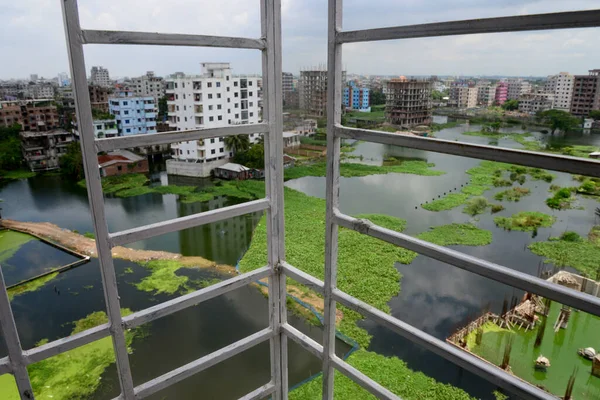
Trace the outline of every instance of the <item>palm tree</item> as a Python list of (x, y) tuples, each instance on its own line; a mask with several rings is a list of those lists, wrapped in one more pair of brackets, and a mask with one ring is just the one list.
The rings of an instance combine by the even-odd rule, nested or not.
[(248, 135), (237, 135), (233, 136), (227, 136), (224, 140), (225, 146), (233, 152), (244, 151), (248, 150), (250, 145), (250, 141)]

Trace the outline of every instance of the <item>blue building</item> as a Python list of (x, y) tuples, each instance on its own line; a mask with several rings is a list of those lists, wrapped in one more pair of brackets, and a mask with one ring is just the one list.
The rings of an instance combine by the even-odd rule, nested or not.
[(118, 97), (109, 98), (109, 112), (116, 117), (118, 131), (120, 136), (139, 134), (152, 134), (157, 132), (156, 127), (156, 119), (157, 113), (155, 101), (152, 96), (144, 97), (136, 97), (130, 96), (131, 92), (127, 92)]
[(370, 103), (369, 88), (359, 88), (354, 81), (350, 81), (343, 91), (343, 104), (346, 108), (362, 112), (371, 112)]

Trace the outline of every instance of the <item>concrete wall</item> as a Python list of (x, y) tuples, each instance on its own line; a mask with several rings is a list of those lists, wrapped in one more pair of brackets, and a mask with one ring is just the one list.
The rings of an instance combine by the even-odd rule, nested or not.
[(120, 163), (116, 163), (103, 168), (101, 168), (101, 176), (110, 176), (127, 174), (132, 173), (145, 173), (149, 172), (149, 167), (147, 159), (143, 159), (134, 164), (131, 164), (126, 162)]
[(223, 159), (210, 162), (200, 163), (195, 163), (172, 160), (166, 160), (167, 174), (194, 177), (209, 177), (213, 169), (219, 166), (222, 166), (230, 161), (227, 159)]

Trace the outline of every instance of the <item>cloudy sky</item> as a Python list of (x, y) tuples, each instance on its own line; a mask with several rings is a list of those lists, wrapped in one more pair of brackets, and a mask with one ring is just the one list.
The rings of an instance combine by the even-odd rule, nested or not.
[[(471, 75), (542, 76), (562, 71), (581, 74), (592, 68), (600, 68), (600, 52), (598, 48), (600, 28), (555, 31), (459, 36), (345, 45), (343, 61), (346, 69), (352, 73), (396, 75)], [(256, 37), (260, 35), (259, 0), (79, 0), (82, 28), (95, 29), (149, 31)], [(60, 0), (0, 0), (0, 53), (3, 57), (0, 67), (0, 79), (21, 78), (34, 73), (48, 78), (68, 69)], [(464, 19), (587, 9), (600, 9), (600, 0), (345, 0), (344, 5), (344, 29), (348, 30)], [(151, 69), (161, 76), (177, 71), (197, 74), (200, 62), (230, 61), (236, 73), (260, 73), (260, 58), (259, 51), (172, 47), (87, 45), (85, 49), (87, 71), (93, 64), (107, 67), (113, 77), (137, 76)], [(327, 0), (282, 0), (283, 26), (283, 69), (297, 74), (301, 69), (326, 63), (326, 40)]]

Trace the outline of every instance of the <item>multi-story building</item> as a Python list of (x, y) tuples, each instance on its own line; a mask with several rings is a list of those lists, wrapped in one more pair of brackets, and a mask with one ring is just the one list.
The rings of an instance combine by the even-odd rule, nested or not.
[(496, 86), (494, 101), (495, 105), (501, 105), (508, 100), (508, 84), (505, 82), (499, 82)]
[(590, 111), (596, 109), (600, 109), (600, 69), (593, 70), (590, 70), (588, 75), (574, 75), (574, 82), (570, 112), (576, 116), (588, 116)]
[(507, 93), (507, 100), (518, 100), (522, 95), (526, 94), (531, 93), (532, 87), (530, 83), (521, 79), (511, 79), (507, 81), (508, 88)]
[[(229, 63), (201, 63), (201, 75), (188, 75), (178, 73), (165, 78), (168, 110), (168, 122), (171, 129), (182, 130), (223, 127), (229, 125), (258, 123), (261, 119), (260, 110), (260, 96), (261, 78), (254, 76), (234, 76)], [(191, 141), (171, 144), (173, 159), (167, 163), (167, 170), (170, 174), (193, 176), (209, 176), (212, 169), (225, 163), (234, 154), (225, 145), (223, 137), (205, 140)], [(251, 134), (250, 138), (251, 142), (256, 142), (261, 134)]]
[(299, 95), (297, 90), (294, 84), (294, 77), (292, 73), (283, 72), (282, 77), (282, 87), (283, 103), (284, 107), (291, 108), (299, 108)]
[[(327, 70), (323, 69), (316, 70), (309, 70), (301, 71), (299, 83), (299, 104), (301, 109), (305, 111), (308, 115), (320, 117), (324, 117), (326, 114), (327, 98)], [(346, 72), (342, 71), (342, 81), (344, 86), (346, 79)]]
[(4, 102), (0, 103), (0, 126), (11, 126), (15, 124), (21, 125), (22, 131), (40, 132), (53, 130), (59, 128), (59, 117), (56, 106), (52, 105), (47, 102), (38, 104), (30, 101), (13, 101), (11, 102)]
[(69, 76), (66, 72), (62, 72), (57, 75), (57, 80), (59, 88), (60, 87), (65, 87), (70, 86), (70, 80)]
[(387, 82), (385, 115), (387, 120), (391, 123), (406, 128), (410, 128), (417, 125), (426, 125), (432, 123), (432, 100), (431, 96), (432, 82), (429, 80), (408, 79), (402, 75), (400, 78), (394, 78)]
[(103, 87), (110, 87), (110, 82), (109, 71), (101, 66), (93, 66), (91, 69), (91, 76), (90, 81), (91, 85), (95, 85)]
[(131, 89), (133, 90), (136, 96), (141, 97), (146, 97), (150, 96), (154, 98), (155, 104), (158, 104), (160, 98), (164, 96), (165, 92), (165, 87), (164, 78), (155, 76), (154, 71), (148, 71), (144, 76), (138, 77), (132, 79)]
[(342, 95), (342, 103), (346, 108), (362, 112), (371, 112), (370, 103), (370, 92), (368, 88), (364, 87), (359, 87), (355, 81), (350, 81), (347, 86), (344, 87)]
[(37, 82), (38, 80), (38, 74), (30, 74), (30, 82)]
[(138, 134), (149, 134), (156, 133), (156, 105), (153, 97), (134, 97), (130, 91), (120, 97), (109, 97), (109, 113), (115, 116), (119, 136), (124, 136)]
[(55, 129), (46, 131), (29, 131), (21, 132), (20, 136), (23, 156), (31, 171), (37, 171), (50, 170), (59, 168), (59, 158), (66, 153), (68, 145), (74, 141), (75, 137), (73, 133), (60, 129)]
[(477, 92), (477, 102), (476, 100), (477, 105), (488, 107), (487, 106), (492, 106), (495, 100), (496, 85), (492, 84), (488, 81), (481, 81), (476, 84)]
[(110, 88), (103, 87), (95, 85), (89, 85), (88, 88), (90, 99), (91, 104), (91, 108), (108, 114), (109, 108), (108, 101), (109, 97), (112, 92)]
[(477, 106), (478, 100), (478, 88), (469, 84), (463, 83), (456, 83), (451, 86), (448, 105), (453, 106), (459, 108), (473, 108)]
[(559, 74), (548, 77), (543, 89), (544, 93), (551, 94), (553, 95), (554, 101), (552, 108), (570, 112), (574, 81), (574, 76), (566, 72), (560, 72)]
[(93, 120), (94, 134), (95, 138), (107, 138), (119, 136), (119, 131), (117, 127), (117, 123), (115, 119), (103, 119), (99, 120)]
[(33, 85), (29, 88), (31, 97), (37, 99), (50, 99), (54, 98), (55, 92), (54, 86), (48, 83), (38, 83), (40, 84)]
[(537, 93), (535, 94), (531, 93), (522, 95), (519, 99), (519, 103), (518, 107), (519, 111), (525, 113), (534, 114), (538, 112), (547, 110), (552, 109), (555, 101), (554, 94), (546, 93)]

